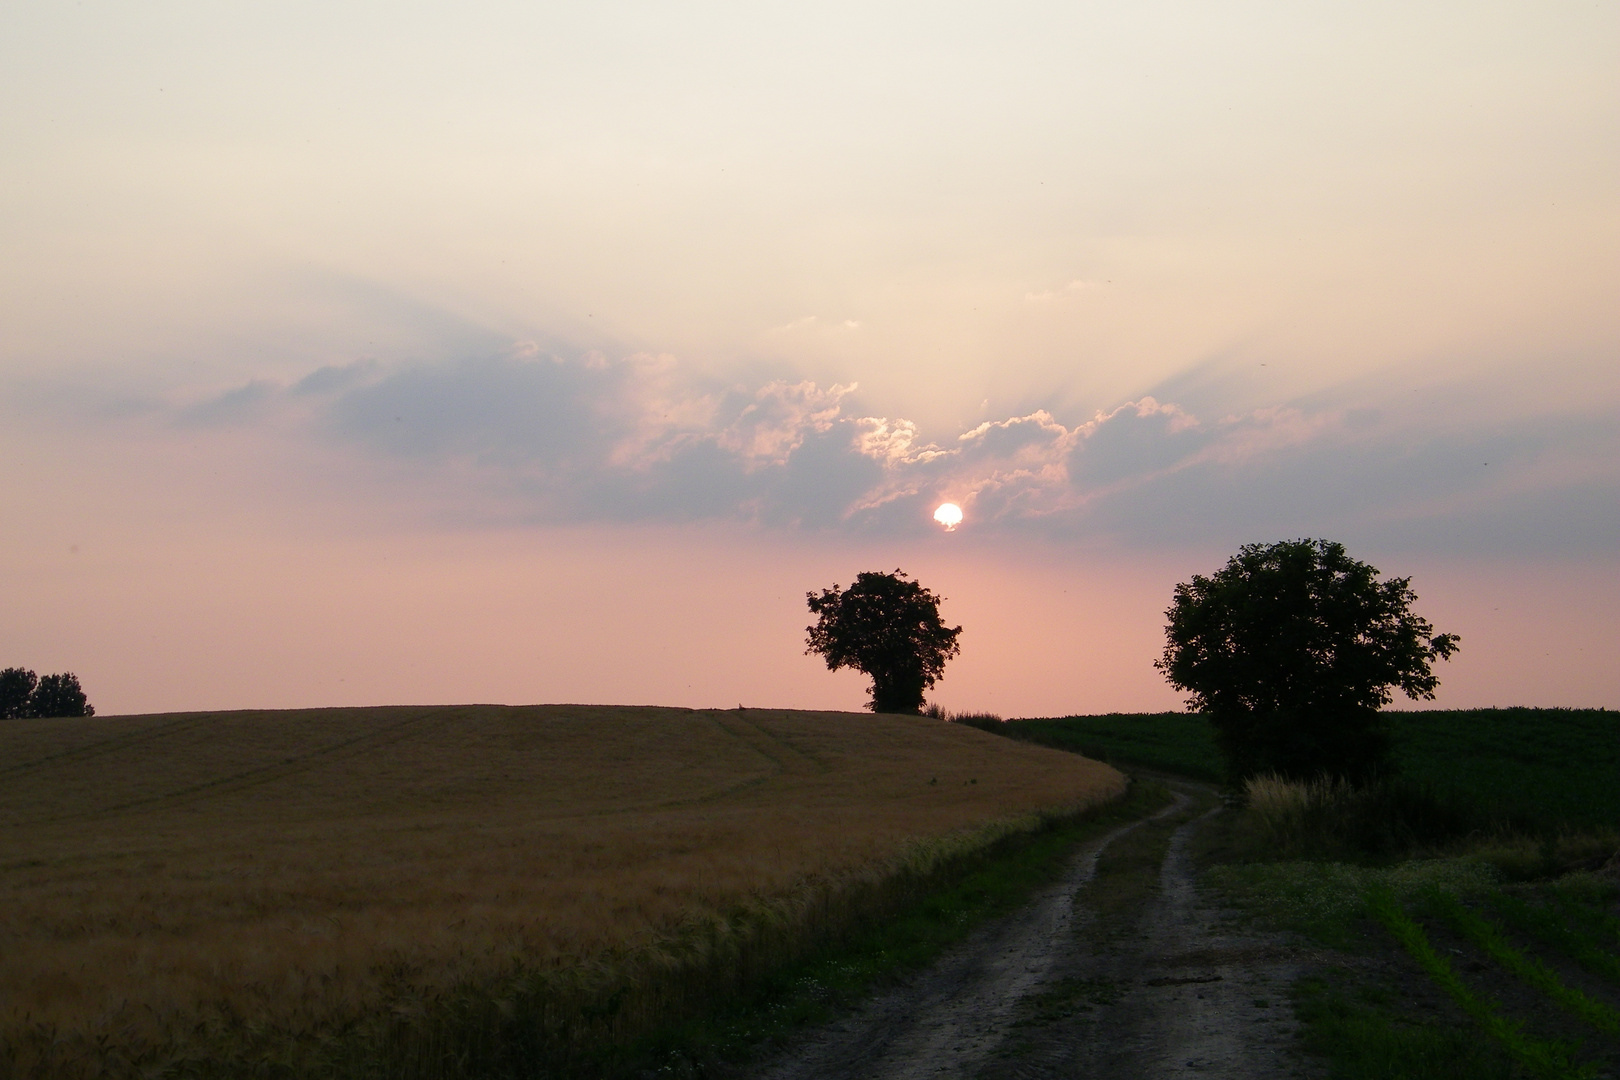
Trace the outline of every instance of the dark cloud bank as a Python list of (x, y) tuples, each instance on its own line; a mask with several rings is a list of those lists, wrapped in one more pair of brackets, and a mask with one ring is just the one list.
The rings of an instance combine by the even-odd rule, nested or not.
[(1089, 417), (1057, 417), (1040, 410), (931, 440), (905, 419), (869, 415), (852, 386), (779, 381), (753, 386), (705, 384), (686, 377), (668, 357), (559, 359), (522, 349), (502, 356), (454, 363), (388, 366), (372, 363), (320, 369), (289, 388), (255, 382), (188, 409), (176, 419), (188, 425), (252, 424), (283, 415), (330, 441), (409, 467), (426, 484), (454, 476), (523, 520), (594, 521), (733, 519), (774, 526), (886, 534), (932, 531), (931, 509), (947, 499), (965, 507), (965, 529), (998, 529), (1140, 545), (1219, 544), (1317, 534), (1394, 548), (1504, 555), (1612, 555), (1620, 536), (1620, 427), (1613, 420), (1531, 417), (1481, 424), (1436, 409), (1388, 411), (1375, 402), (1271, 407), (1230, 415), (1198, 415), (1172, 402), (1143, 397)]

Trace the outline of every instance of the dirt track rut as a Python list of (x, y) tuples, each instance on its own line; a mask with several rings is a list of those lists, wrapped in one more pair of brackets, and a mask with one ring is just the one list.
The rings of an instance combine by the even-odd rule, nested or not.
[(1190, 836), (1219, 809), (1186, 822), (1175, 831), (1160, 869), (1158, 894), (1125, 924), (1098, 925), (1087, 907), (1087, 891), (1102, 851), (1135, 828), (1184, 811), (1193, 800), (1177, 791), (1175, 802), (1154, 816), (1115, 830), (1078, 850), (1063, 877), (1013, 916), (986, 926), (922, 974), (868, 1002), (861, 1010), (810, 1034), (757, 1074), (761, 1080), (1030, 1080), (1049, 1077), (1105, 1077), (1113, 1080), (1186, 1076), (1265, 1079), (1308, 1075), (1291, 1046), (1295, 1029), (1286, 990), (1303, 965), (1294, 948), (1274, 937), (1232, 930), (1198, 894), (1186, 849)]

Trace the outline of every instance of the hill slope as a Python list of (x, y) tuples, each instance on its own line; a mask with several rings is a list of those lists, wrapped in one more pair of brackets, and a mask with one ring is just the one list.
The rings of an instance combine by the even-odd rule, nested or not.
[(464, 706), (220, 713), (9, 722), (0, 726), (0, 905), (7, 913), (0, 952), (1, 1024), (21, 1044), (19, 1025), (53, 1025), (80, 1046), (109, 1031), (163, 1045), (198, 1017), (243, 1017), (289, 1030), (325, 1030), (409, 994), (622, 952), (658, 939), (696, 916), (876, 875), (923, 844), (1025, 814), (1079, 807), (1121, 792), (1124, 778), (1098, 762), (925, 719), (854, 714), (637, 708)]

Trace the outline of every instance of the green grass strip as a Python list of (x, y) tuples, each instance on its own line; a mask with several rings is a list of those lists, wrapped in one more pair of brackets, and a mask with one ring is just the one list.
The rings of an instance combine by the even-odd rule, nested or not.
[(1525, 955), (1510, 944), (1495, 925), (1460, 902), (1455, 896), (1440, 890), (1430, 890), (1423, 898), (1457, 931), (1522, 981), (1550, 997), (1561, 1006), (1606, 1034), (1620, 1037), (1620, 1013), (1607, 1004), (1594, 1000), (1579, 989), (1565, 985), (1558, 975), (1539, 960)]
[(1604, 912), (1595, 911), (1578, 903), (1569, 896), (1559, 894), (1555, 891), (1556, 901), (1563, 910), (1576, 920), (1594, 922), (1599, 929), (1611, 938), (1615, 946), (1620, 946), (1620, 919)]
[(1376, 978), (1369, 979), (1341, 967), (1299, 979), (1291, 991), (1305, 1049), (1330, 1060), (1333, 1080), (1520, 1080), (1526, 1074), (1493, 1040), (1481, 1038), (1470, 1023), (1457, 1024), (1450, 1016), (1430, 1018), (1412, 1015), (1399, 1000), (1399, 992)]
[(1507, 1019), (1498, 1013), (1494, 1002), (1476, 995), (1460, 980), (1447, 961), (1436, 952), (1422, 928), (1408, 916), (1387, 891), (1372, 888), (1367, 894), (1367, 907), (1372, 914), (1447, 994), (1515, 1059), (1538, 1075), (1553, 1080), (1588, 1080), (1595, 1075), (1595, 1066), (1573, 1064), (1562, 1046), (1524, 1034), (1521, 1024)]
[(1574, 930), (1567, 921), (1549, 909), (1502, 892), (1489, 897), (1490, 904), (1509, 924), (1559, 950), (1588, 970), (1611, 979), (1620, 980), (1620, 957), (1595, 944), (1593, 937)]

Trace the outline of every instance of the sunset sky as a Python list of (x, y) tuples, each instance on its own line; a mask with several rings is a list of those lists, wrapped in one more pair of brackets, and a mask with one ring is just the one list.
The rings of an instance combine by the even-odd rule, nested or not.
[[(963, 647), (932, 699), (1013, 716), (1177, 707), (1153, 666), (1173, 586), (1252, 542), (1325, 536), (1391, 575), (1411, 576), (1420, 614), (1463, 638), (1436, 705), (1620, 705), (1620, 6), (1594, 3), (670, 4), (13, 4), (0, 26), (0, 665), (77, 673), (99, 711), (481, 701), (860, 708), (864, 679), (803, 655), (806, 592), (899, 566), (942, 595)], [(966, 515), (951, 533), (932, 520), (947, 499)]]

